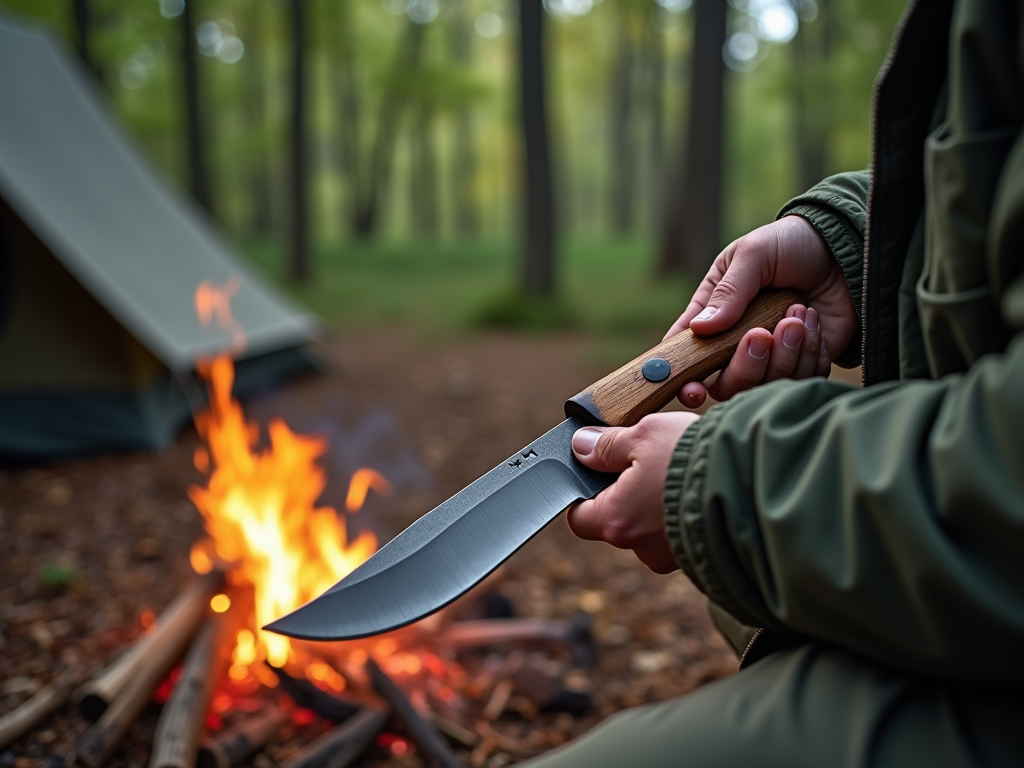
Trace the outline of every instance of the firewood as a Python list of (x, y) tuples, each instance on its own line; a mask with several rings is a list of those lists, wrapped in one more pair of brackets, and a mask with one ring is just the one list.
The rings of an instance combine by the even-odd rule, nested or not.
[(568, 648), (573, 656), (574, 663), (580, 666), (592, 666), (596, 659), (596, 651), (591, 633), (592, 618), (586, 612), (579, 612), (570, 622), (539, 619), (487, 619), (453, 622), (428, 640), (439, 647), (457, 649), (506, 644), (533, 644), (542, 643), (553, 644)]
[(289, 713), (284, 709), (275, 705), (270, 705), (259, 714), (246, 720), (212, 740), (200, 745), (197, 755), (196, 768), (229, 768), (245, 760), (272, 740), (289, 719)]
[(310, 681), (292, 676), (283, 669), (268, 664), (278, 677), (280, 690), (289, 696), (301, 708), (308, 709), (325, 718), (339, 723), (346, 720), (360, 710), (365, 702), (358, 701), (350, 697), (344, 697), (323, 691)]
[(76, 694), (81, 714), (90, 721), (97, 721), (114, 700), (127, 688), (137, 686), (139, 679), (156, 666), (166, 665), (165, 672), (184, 650), (206, 612), (211, 598), (222, 585), (223, 572), (213, 571), (194, 580), (192, 584), (159, 615), (154, 626), (104, 670), (83, 686)]
[[(153, 631), (128, 652), (134, 656), (140, 644), (147, 652), (132, 663), (130, 676), (120, 682), (115, 698), (108, 704), (95, 724), (76, 741), (74, 750), (75, 760), (89, 768), (99, 768), (111, 754), (131, 724), (147, 704), (154, 689), (180, 657), (193, 634), (199, 621), (208, 610), (209, 599), (219, 585), (220, 577), (210, 578), (208, 574), (194, 583), (159, 619)], [(107, 671), (116, 671), (117, 675), (102, 675), (93, 681), (104, 679), (108, 682), (124, 675), (120, 670), (119, 661)], [(108, 693), (112, 686), (104, 688)]]
[(193, 768), (196, 761), (197, 746), (219, 670), (223, 667), (225, 660), (219, 652), (219, 643), (223, 635), (224, 622), (220, 614), (208, 617), (189, 650), (184, 662), (181, 675), (163, 709), (156, 727), (149, 768)]
[(383, 729), (389, 717), (389, 711), (372, 706), (365, 706), (345, 722), (317, 739), (283, 764), (282, 768), (344, 768), (352, 763), (372, 742)]
[(0, 717), (0, 749), (4, 748), (65, 703), (84, 677), (83, 670), (79, 667), (66, 670), (45, 687), (15, 709)]
[(403, 724), (409, 735), (413, 739), (428, 765), (434, 765), (443, 768), (463, 768), (463, 764), (457, 758), (436, 728), (421, 717), (414, 706), (393, 680), (371, 659), (366, 660), (365, 668), (375, 689), (390, 705), (395, 715)]

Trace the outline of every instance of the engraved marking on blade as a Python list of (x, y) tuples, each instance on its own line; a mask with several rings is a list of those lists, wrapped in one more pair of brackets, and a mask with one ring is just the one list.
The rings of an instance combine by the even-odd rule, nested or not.
[(521, 458), (517, 458), (508, 465), (514, 469), (518, 469), (523, 466), (524, 462), (536, 457), (537, 457), (537, 453), (532, 449), (522, 453)]

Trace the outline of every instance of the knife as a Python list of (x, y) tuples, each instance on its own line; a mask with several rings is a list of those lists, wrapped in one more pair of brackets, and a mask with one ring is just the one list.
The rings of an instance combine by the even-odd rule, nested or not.
[(762, 291), (735, 326), (717, 335), (699, 337), (687, 328), (590, 386), (565, 403), (566, 420), (507, 459), (436, 508), (424, 515), (321, 596), (266, 626), (266, 630), (304, 640), (337, 640), (362, 638), (399, 628), (439, 610), (482, 580), (567, 507), (580, 500), (592, 498), (615, 481), (617, 474), (598, 473), (582, 465), (572, 454), (571, 440), (575, 430), (587, 425), (630, 426), (672, 401), (684, 383), (704, 380), (727, 363), (745, 332), (757, 326), (773, 330), (790, 305), (802, 302), (802, 297), (792, 291)]

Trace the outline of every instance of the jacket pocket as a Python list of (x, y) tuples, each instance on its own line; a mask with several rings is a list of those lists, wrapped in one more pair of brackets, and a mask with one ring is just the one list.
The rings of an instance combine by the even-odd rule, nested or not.
[(985, 285), (973, 289), (948, 293), (935, 293), (926, 287), (928, 275), (926, 271), (918, 282), (916, 295), (922, 331), (927, 351), (930, 372), (935, 379), (949, 373), (965, 371), (977, 360), (986, 354), (1003, 352), (1012, 334), (1006, 326), (989, 286)]
[(988, 228), (992, 205), (1007, 157), (1019, 133), (1017, 126), (963, 135), (954, 135), (947, 124), (943, 124), (926, 142), (925, 156), (926, 210), (927, 217), (924, 268), (916, 287), (916, 296), (931, 374), (935, 377), (965, 369), (983, 355), (1004, 349), (1009, 337), (991, 291), (987, 255)]

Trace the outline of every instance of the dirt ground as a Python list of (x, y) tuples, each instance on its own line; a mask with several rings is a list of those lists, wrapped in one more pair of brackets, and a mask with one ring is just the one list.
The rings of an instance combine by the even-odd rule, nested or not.
[[(582, 338), (486, 334), (439, 342), (424, 342), (413, 329), (397, 329), (343, 337), (328, 347), (338, 364), (327, 374), (306, 378), (247, 402), (247, 412), (261, 423), (280, 415), (297, 431), (325, 434), (333, 446), (323, 461), (331, 479), (322, 502), (340, 507), (348, 479), (357, 466), (373, 466), (394, 483), (390, 498), (373, 498), (354, 520), (386, 538), (560, 421), (562, 401), (614, 367), (590, 341)], [(201, 519), (185, 495), (189, 485), (203, 481), (191, 464), (198, 436), (190, 429), (162, 453), (100, 456), (43, 466), (0, 469), (0, 714), (12, 709), (67, 665), (101, 666), (141, 631), (140, 613), (163, 609), (189, 579), (188, 550), (202, 532)], [(569, 619), (581, 609), (592, 613), (599, 660), (593, 668), (574, 667), (570, 657), (552, 655), (548, 666), (572, 688), (590, 692), (595, 705), (591, 713), (538, 715), (512, 703), (500, 718), (480, 726), (480, 714), (493, 690), (467, 687), (444, 715), (471, 729), (493, 730), (487, 748), (461, 754), (472, 765), (502, 766), (544, 751), (581, 734), (620, 708), (677, 696), (732, 671), (737, 661), (708, 623), (701, 597), (681, 574), (659, 577), (649, 572), (628, 553), (575, 539), (560, 518), (510, 560), (498, 590), (514, 604), (516, 616)], [(87, 725), (70, 705), (0, 753), (0, 766), (57, 768)], [(157, 713), (154, 705), (134, 725), (108, 765), (146, 765)], [(284, 760), (327, 723), (287, 728), (280, 741), (250, 763), (265, 768)], [(418, 765), (418, 758), (377, 745), (364, 764)], [(454, 660), (470, 672), (501, 662), (497, 651)]]

